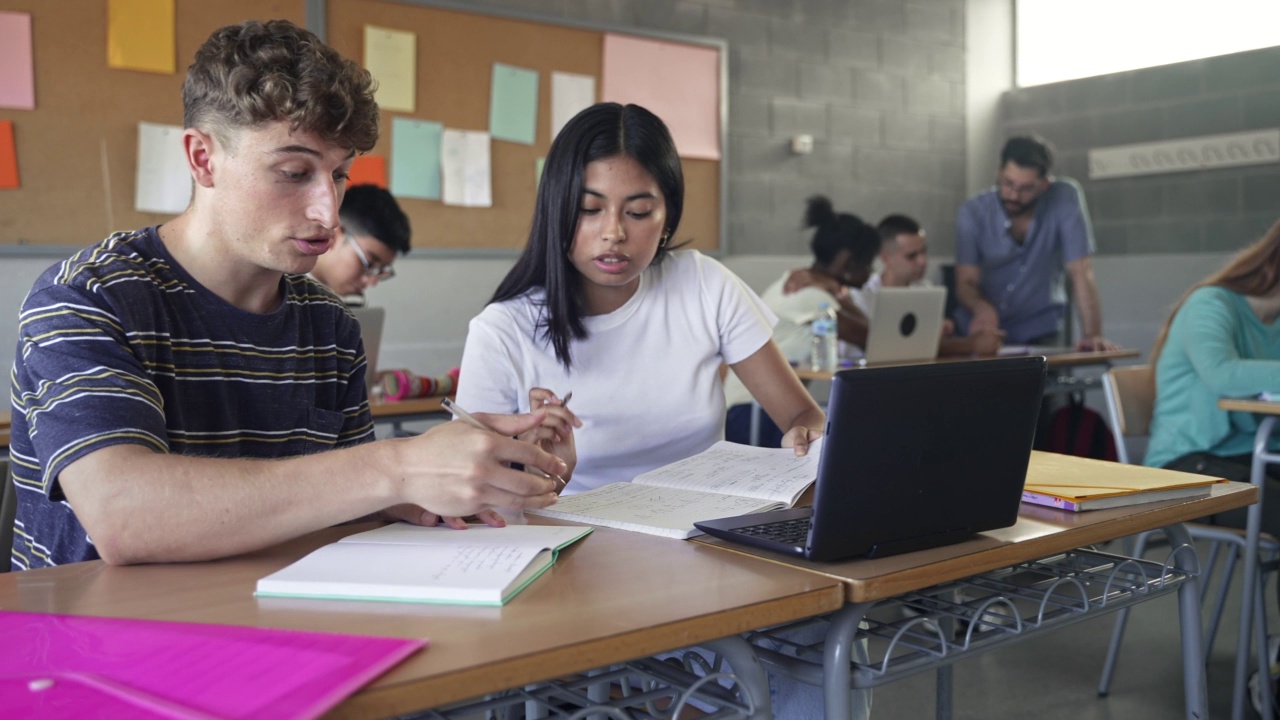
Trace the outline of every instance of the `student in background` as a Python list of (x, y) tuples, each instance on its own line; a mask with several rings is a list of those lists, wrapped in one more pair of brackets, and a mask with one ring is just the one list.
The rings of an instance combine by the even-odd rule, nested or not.
[[(1156, 397), (1145, 461), (1147, 465), (1216, 476), (1246, 482), (1250, 479), (1253, 445), (1259, 419), (1250, 413), (1222, 411), (1216, 404), (1223, 397), (1253, 397), (1263, 393), (1280, 393), (1280, 222), (1275, 223), (1262, 238), (1233, 257), (1226, 266), (1196, 285), (1179, 301), (1157, 339), (1150, 358), (1155, 369)], [(1280, 537), (1280, 488), (1273, 465), (1263, 504), (1263, 530)], [(1216, 516), (1219, 523), (1244, 528), (1245, 513), (1244, 509)], [(1271, 437), (1272, 451), (1280, 447), (1280, 437)]]
[(373, 148), (379, 130), (371, 75), (323, 44), (315, 35), (286, 21), (248, 22), (219, 29), (198, 49), (183, 86), (185, 156), (194, 180), (192, 204), (177, 218), (160, 226), (116, 234), (44, 272), (23, 304), (12, 380), (13, 416), (10, 452), (19, 501), (11, 566), (19, 570), (101, 558), (112, 563), (195, 561), (240, 554), (373, 513), (425, 524), (477, 512), (500, 525), (491, 507), (544, 507), (554, 502), (557, 482), (507, 467), (517, 461), (557, 474), (565, 464), (532, 444), (508, 438), (537, 426), (544, 418), (485, 417), (496, 433), (448, 422), (416, 438), (374, 442), (357, 324), (335, 296), (306, 275), (334, 242), (347, 174), (356, 154)]
[(363, 295), (366, 290), (394, 277), (393, 264), (397, 257), (409, 253), (411, 236), (409, 220), (389, 191), (374, 185), (361, 185), (347, 188), (339, 211), (340, 227), (335, 235), (333, 248), (318, 258), (311, 275), (340, 296), (359, 300), (348, 304), (363, 304)]
[[(837, 310), (837, 333), (842, 343), (859, 348), (865, 345), (868, 330), (867, 317), (854, 304), (850, 288), (860, 287), (868, 278), (881, 243), (877, 232), (854, 214), (836, 213), (830, 200), (822, 195), (808, 198), (803, 227), (815, 229), (810, 244), (814, 258), (812, 266), (789, 271), (763, 291), (760, 298), (779, 317), (772, 338), (790, 363), (808, 364), (812, 340), (811, 324), (824, 304)], [(725, 378), (726, 401), (729, 407), (726, 425), (726, 439), (745, 444), (750, 444), (751, 394), (736, 374), (732, 373)], [(783, 433), (768, 417), (761, 417), (757, 440), (762, 447), (778, 447)]]
[(1046, 142), (1036, 137), (1014, 137), (1005, 144), (1001, 154), (996, 187), (967, 201), (958, 211), (956, 223), (956, 295), (959, 303), (958, 320), (967, 334), (1003, 330), (1010, 344), (1061, 345), (1066, 301), (1063, 272), (1070, 276), (1083, 333), (1076, 346), (1083, 350), (1115, 348), (1102, 334), (1102, 312), (1091, 263), (1094, 241), (1082, 191), (1074, 181), (1051, 177), (1052, 151)]
[[(825, 416), (805, 390), (770, 337), (771, 314), (744, 283), (716, 261), (696, 251), (673, 249), (684, 202), (683, 174), (673, 141), (663, 122), (641, 106), (601, 103), (583, 110), (566, 124), (551, 145), (538, 189), (529, 243), (482, 313), (472, 320), (464, 351), (457, 400), (461, 406), (497, 413), (547, 408), (547, 421), (528, 435), (571, 465), (566, 492), (577, 492), (620, 481), (700, 452), (722, 438), (725, 408), (719, 370), (723, 361), (735, 369), (779, 425), (787, 429), (782, 442), (802, 455), (823, 432)], [(779, 717), (815, 717), (821, 714), (821, 690), (782, 680), (775, 707)], [(561, 402), (572, 391), (572, 407)]]
[[(876, 294), (884, 287), (932, 287), (933, 283), (925, 277), (928, 265), (927, 244), (924, 231), (916, 221), (906, 215), (894, 214), (883, 218), (876, 228), (882, 240), (880, 255), (882, 269), (859, 288), (850, 290), (851, 300), (868, 319), (874, 316)], [(950, 320), (945, 320), (938, 354), (947, 356), (970, 355), (992, 355), (999, 349), (1003, 333), (997, 330), (979, 329), (965, 337), (954, 337), (954, 328)]]

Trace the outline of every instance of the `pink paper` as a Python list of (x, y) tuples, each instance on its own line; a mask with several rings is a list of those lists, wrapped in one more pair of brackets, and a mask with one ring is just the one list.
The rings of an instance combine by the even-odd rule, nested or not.
[(30, 708), (42, 717), (81, 716), (93, 707), (95, 717), (204, 718), (315, 718), (427, 643), (424, 641), (239, 627), (0, 611), (0, 636), (5, 639), (0, 658), (0, 708)]
[(29, 110), (35, 108), (33, 61), (31, 26), (31, 14), (15, 12), (0, 12), (0, 107)]
[(704, 159), (721, 158), (719, 121), (720, 113), (719, 77), (720, 52), (716, 49), (606, 33), (604, 40), (602, 80), (602, 101), (638, 104), (655, 113), (671, 130), (679, 156)]

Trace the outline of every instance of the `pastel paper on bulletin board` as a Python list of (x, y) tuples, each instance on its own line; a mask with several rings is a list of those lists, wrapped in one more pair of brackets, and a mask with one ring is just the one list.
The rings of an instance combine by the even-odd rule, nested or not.
[(0, 107), (27, 110), (35, 109), (33, 61), (31, 30), (31, 15), (27, 13), (11, 12), (0, 12)]
[(174, 0), (108, 0), (108, 31), (107, 38), (108, 64), (109, 68), (136, 70), (165, 74), (174, 74), (176, 61), (175, 14)]
[(397, 197), (437, 200), (441, 199), (441, 136), (444, 129), (442, 123), (404, 118), (392, 118), (392, 154), (390, 180), (390, 192)]
[(357, 156), (350, 169), (347, 184), (347, 188), (359, 185), (374, 185), (384, 189), (388, 188), (386, 158), (382, 156), (369, 155)]
[(660, 117), (671, 131), (679, 155), (683, 157), (715, 160), (721, 157), (719, 121), (719, 51), (713, 48), (693, 46), (606, 33), (604, 40), (602, 79), (602, 101), (639, 104)]
[(368, 25), (364, 27), (364, 65), (377, 82), (375, 98), (381, 110), (414, 113), (416, 97), (416, 34), (409, 32)]
[(492, 139), (510, 141), (532, 146), (535, 140), (538, 97), (538, 73), (534, 70), (494, 63), (492, 67), (489, 133)]
[(0, 124), (0, 189), (16, 189), (20, 187), (16, 155), (13, 121), (3, 120)]

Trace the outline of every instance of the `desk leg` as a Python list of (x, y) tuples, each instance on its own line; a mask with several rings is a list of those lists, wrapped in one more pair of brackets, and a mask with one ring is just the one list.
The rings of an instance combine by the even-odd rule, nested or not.
[(872, 603), (854, 603), (846, 606), (831, 616), (825, 641), (823, 678), (825, 718), (829, 720), (843, 720), (852, 718), (851, 688), (852, 665), (854, 650), (854, 639), (860, 625)]
[[(1255, 437), (1254, 454), (1250, 479), (1259, 492), (1259, 501), (1249, 506), (1247, 514), (1246, 539), (1240, 621), (1233, 688), (1232, 720), (1243, 720), (1247, 698), (1248, 657), (1253, 633), (1254, 606), (1259, 565), (1258, 548), (1262, 511), (1263, 495), (1265, 491), (1265, 471), (1269, 455), (1267, 451), (1268, 441), (1279, 416), (1269, 415), (1261, 420)], [(1259, 668), (1262, 673), (1269, 674), (1264, 636), (1263, 647), (1259, 648)], [(1262, 707), (1264, 719), (1271, 717), (1271, 699), (1268, 693), (1262, 693), (1263, 699)], [(1260, 615), (1265, 619), (1265, 612)]]
[(936, 672), (936, 683), (935, 720), (951, 720), (953, 713), (953, 664), (949, 663), (938, 668)]
[[(1199, 561), (1194, 552), (1194, 544), (1184, 525), (1179, 524), (1162, 528), (1175, 552), (1172, 559), (1176, 569), (1189, 576), (1179, 589), (1179, 612), (1181, 628), (1186, 716), (1188, 720), (1204, 720), (1208, 717), (1206, 679), (1203, 650), (1203, 637), (1199, 585)], [(1192, 552), (1179, 552), (1175, 550), (1182, 547), (1193, 548)]]
[(742, 636), (732, 636), (704, 643), (700, 646), (708, 649), (722, 657), (728, 664), (732, 673), (737, 679), (739, 691), (749, 697), (755, 710), (751, 720), (770, 720), (773, 715), (770, 696), (768, 675), (751, 645)]

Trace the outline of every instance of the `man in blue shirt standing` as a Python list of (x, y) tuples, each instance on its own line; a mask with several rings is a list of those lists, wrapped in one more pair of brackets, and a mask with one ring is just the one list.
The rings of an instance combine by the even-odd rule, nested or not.
[(1102, 334), (1102, 313), (1091, 263), (1094, 241), (1082, 191), (1074, 181), (1051, 177), (1052, 152), (1046, 142), (1036, 137), (1012, 137), (1002, 150), (996, 187), (967, 201), (957, 212), (956, 293), (960, 305), (958, 318), (968, 333), (1004, 330), (1006, 344), (1062, 345), (1062, 327), (1067, 305), (1063, 269), (1070, 278), (1083, 332), (1075, 346), (1083, 350), (1115, 348)]

